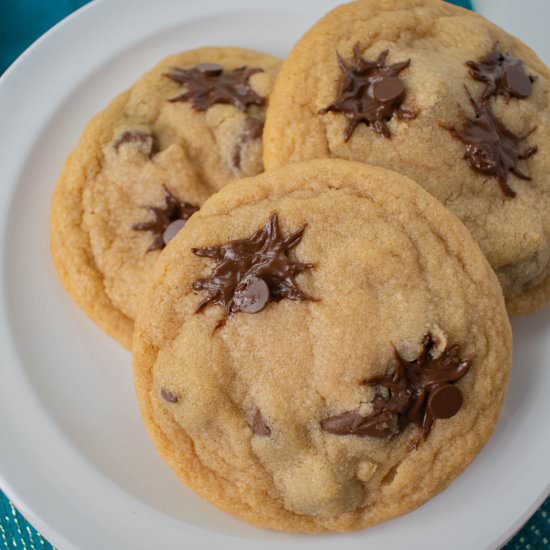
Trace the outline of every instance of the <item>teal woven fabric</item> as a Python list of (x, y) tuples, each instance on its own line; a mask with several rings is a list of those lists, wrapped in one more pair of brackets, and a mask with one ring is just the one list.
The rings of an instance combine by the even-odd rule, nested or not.
[(61, 19), (90, 1), (91, 0), (0, 0), (0, 76), (13, 60), (33, 42)]
[(468, 9), (472, 9), (472, 5), (470, 0), (450, 0), (450, 2), (454, 4)]
[[(34, 529), (30, 525), (16, 509), (10, 501), (0, 491), (0, 550), (51, 550), (56, 548), (51, 545)], [(502, 550), (550, 550), (550, 497), (538, 511), (508, 544), (504, 546)]]
[[(0, 18), (0, 75), (17, 56), (39, 36), (61, 19), (90, 0), (0, 0), (2, 16)], [(0, 550), (50, 550), (54, 548), (26, 521), (4, 494), (0, 492)], [(505, 547), (505, 550), (550, 550), (550, 497), (531, 519)], [(453, 0), (455, 4), (471, 9), (470, 0)]]
[(44, 539), (22, 516), (4, 494), (0, 492), (0, 550), (50, 550), (55, 548)]

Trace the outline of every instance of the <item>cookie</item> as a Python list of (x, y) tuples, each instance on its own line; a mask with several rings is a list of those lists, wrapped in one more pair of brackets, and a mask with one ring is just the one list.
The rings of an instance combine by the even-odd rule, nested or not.
[(130, 348), (135, 316), (152, 268), (165, 245), (209, 196), (233, 179), (262, 172), (262, 128), (267, 102), (279, 64), (278, 60), (266, 54), (235, 48), (204, 48), (182, 53), (166, 59), (136, 82), (132, 88), (119, 96), (87, 125), (76, 148), (67, 161), (55, 191), (51, 215), (51, 250), (60, 278), (73, 299), (95, 322), (124, 346)]
[(144, 421), (157, 449), (182, 481), (212, 503), (254, 524), (283, 531), (344, 531), (368, 527), (412, 510), (446, 487), (474, 458), (492, 432), (503, 399), (511, 360), (511, 332), (501, 289), (491, 268), (464, 225), (435, 199), (404, 176), (385, 169), (342, 160), (318, 160), (292, 165), (229, 185), (206, 202), (160, 257), (136, 324), (133, 353), (136, 390)]
[(388, 167), (412, 178), (457, 215), (467, 226), (497, 273), (511, 314), (529, 313), (543, 306), (550, 298), (550, 148), (550, 72), (527, 46), (476, 14), (437, 0), (361, 0), (339, 7), (322, 19), (301, 39), (283, 65), (270, 102), (264, 136), (264, 162), (267, 170), (314, 158), (335, 157)]

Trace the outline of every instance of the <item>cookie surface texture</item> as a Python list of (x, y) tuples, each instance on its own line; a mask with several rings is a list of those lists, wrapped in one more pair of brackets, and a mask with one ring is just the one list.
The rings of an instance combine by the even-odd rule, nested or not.
[(547, 144), (550, 138), (550, 72), (529, 47), (478, 15), (439, 0), (362, 0), (339, 7), (318, 22), (297, 44), (283, 65), (268, 110), (264, 140), (264, 162), (267, 170), (291, 163), (317, 158), (334, 157), (383, 166), (409, 176), (453, 211), (468, 227), (500, 278), (510, 314), (529, 313), (543, 306), (550, 298), (550, 151)]
[(273, 529), (297, 532), (344, 531), (365, 528), (408, 512), (445, 488), (472, 461), (493, 430), (505, 391), (511, 359), (511, 334), (501, 288), (492, 269), (463, 224), (437, 201), (408, 178), (385, 169), (342, 160), (320, 160), (292, 165), (233, 183), (208, 200), (160, 257), (136, 325), (133, 350), (136, 390), (144, 422), (158, 450), (180, 479), (211, 503), (254, 524)]
[(87, 125), (76, 148), (67, 161), (55, 191), (51, 216), (51, 249), (58, 272), (64, 285), (75, 301), (97, 324), (127, 348), (131, 345), (133, 322), (152, 268), (162, 249), (208, 197), (233, 179), (262, 172), (262, 127), (268, 99), (279, 64), (278, 60), (266, 54), (235, 48), (202, 48), (167, 58), (137, 81), (130, 89), (119, 96)]

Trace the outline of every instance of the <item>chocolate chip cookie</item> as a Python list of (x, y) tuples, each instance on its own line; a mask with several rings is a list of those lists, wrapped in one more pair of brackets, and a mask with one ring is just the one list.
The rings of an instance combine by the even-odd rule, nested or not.
[(550, 71), (529, 48), (480, 16), (439, 0), (361, 0), (339, 7), (322, 19), (302, 38), (283, 65), (272, 96), (266, 122), (264, 155), (265, 169), (273, 169), (291, 162), (327, 157), (350, 159), (387, 167), (411, 177), (455, 213), (467, 226), (497, 273), (511, 313), (530, 313), (550, 300), (550, 149)]
[(61, 280), (75, 301), (97, 323), (124, 346), (130, 347), (134, 319), (152, 268), (161, 250), (209, 196), (233, 179), (262, 172), (262, 136), (265, 108), (280, 61), (266, 54), (235, 48), (203, 48), (167, 58), (136, 82), (132, 88), (118, 97), (87, 125), (76, 148), (67, 161), (56, 188), (51, 215), (51, 249)]
[(343, 160), (319, 160), (291, 165), (231, 184), (209, 199), (164, 252), (157, 263), (137, 321), (134, 342), (134, 371), (138, 398), (145, 423), (158, 450), (182, 481), (215, 505), (256, 525), (288, 531), (343, 531), (364, 528), (412, 510), (446, 487), (474, 458), (492, 432), (503, 399), (511, 361), (511, 333), (501, 288), (492, 269), (464, 225), (435, 199), (407, 178), (385, 169)]

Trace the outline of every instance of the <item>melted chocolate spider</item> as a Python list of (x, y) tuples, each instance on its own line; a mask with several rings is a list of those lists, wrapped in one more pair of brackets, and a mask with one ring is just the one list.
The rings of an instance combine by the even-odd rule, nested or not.
[(242, 111), (246, 110), (248, 106), (253, 105), (262, 106), (265, 102), (265, 98), (257, 94), (250, 85), (249, 80), (251, 76), (264, 70), (260, 68), (239, 67), (231, 71), (225, 71), (219, 64), (201, 63), (190, 69), (175, 68), (165, 76), (185, 87), (186, 91), (168, 101), (173, 102), (190, 102), (196, 111), (205, 111), (215, 104), (230, 104)]
[(494, 114), (489, 104), (484, 102), (478, 105), (466, 87), (467, 94), (475, 115), (475, 118), (465, 117), (462, 128), (448, 127), (451, 135), (462, 142), (465, 146), (465, 158), (473, 170), (496, 178), (504, 195), (512, 198), (517, 195), (508, 183), (509, 172), (524, 180), (532, 179), (520, 170), (517, 165), (520, 160), (528, 159), (538, 151), (538, 146), (532, 146), (520, 151), (520, 144), (536, 130), (536, 126), (521, 136), (513, 132), (498, 118)]
[[(352, 435), (382, 438), (389, 438), (399, 434), (412, 422), (422, 430), (422, 439), (426, 439), (436, 418), (444, 419), (452, 417), (460, 410), (463, 400), (461, 390), (454, 384), (468, 372), (471, 364), (460, 357), (460, 349), (458, 344), (448, 348), (437, 358), (433, 357), (434, 342), (430, 334), (424, 336), (422, 353), (414, 361), (406, 361), (395, 351), (395, 368), (387, 374), (366, 380), (362, 383), (379, 389), (371, 403), (370, 412), (365, 415), (361, 414), (361, 408), (325, 418), (320, 422), (323, 430), (338, 435)], [(417, 447), (418, 441), (414, 441), (413, 446)]]
[(374, 132), (387, 138), (392, 137), (386, 123), (395, 115), (401, 120), (411, 120), (417, 117), (417, 112), (403, 109), (402, 104), (406, 94), (403, 82), (398, 75), (410, 65), (410, 59), (399, 63), (386, 65), (386, 60), (389, 54), (389, 50), (382, 51), (375, 61), (367, 61), (361, 55), (358, 43), (354, 48), (354, 58), (352, 64), (348, 64), (337, 52), (339, 66), (343, 75), (338, 96), (335, 102), (318, 112), (322, 115), (331, 112), (344, 114), (348, 121), (344, 136), (345, 142), (351, 138), (357, 126), (361, 123), (371, 127)]
[(484, 58), (479, 61), (467, 61), (466, 64), (470, 69), (470, 75), (476, 80), (487, 83), (481, 97), (484, 102), (492, 96), (500, 95), (504, 97), (508, 100), (512, 97), (520, 99), (525, 99), (531, 95), (534, 81), (536, 77), (527, 74), (524, 69), (523, 62), (519, 59), (513, 57), (507, 53), (502, 53), (499, 44), (495, 43), (492, 50)]
[(306, 226), (284, 238), (280, 231), (277, 214), (273, 214), (265, 225), (248, 238), (231, 241), (221, 245), (191, 249), (195, 255), (214, 259), (216, 263), (209, 276), (196, 280), (192, 286), (195, 291), (206, 291), (206, 295), (197, 308), (197, 312), (211, 304), (221, 305), (228, 316), (237, 312), (256, 313), (260, 311), (271, 301), (286, 299), (297, 301), (312, 299), (300, 289), (295, 279), (299, 273), (312, 268), (313, 264), (293, 261), (288, 256), (288, 252), (300, 243)]
[(190, 204), (185, 202), (181, 202), (170, 192), (166, 186), (163, 186), (164, 194), (164, 205), (160, 207), (152, 206), (145, 207), (153, 216), (152, 220), (135, 224), (131, 227), (137, 231), (150, 231), (153, 235), (153, 240), (150, 246), (148, 247), (147, 252), (163, 249), (168, 243), (179, 231), (184, 226), (186, 222), (199, 208)]

